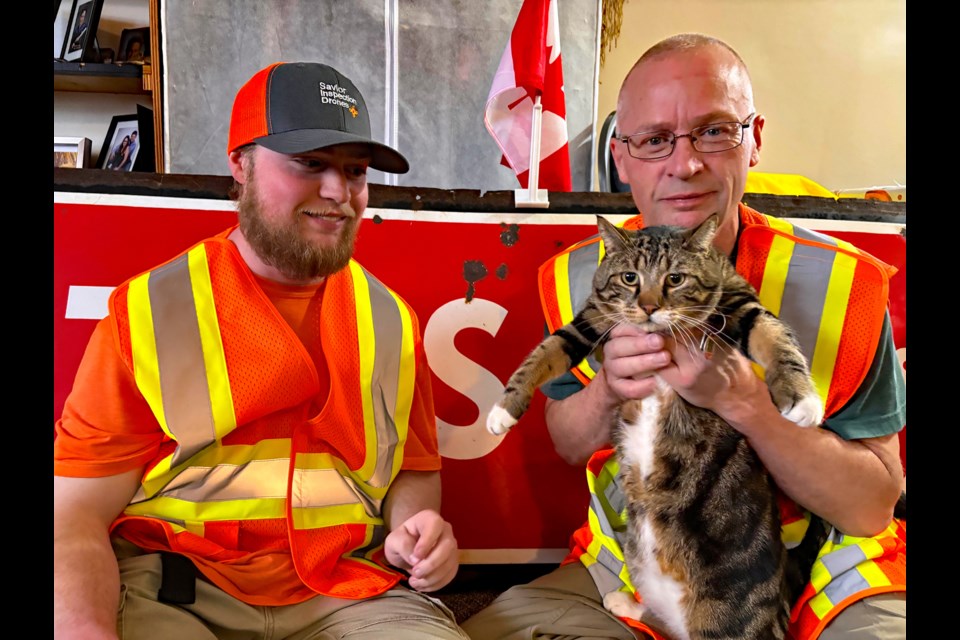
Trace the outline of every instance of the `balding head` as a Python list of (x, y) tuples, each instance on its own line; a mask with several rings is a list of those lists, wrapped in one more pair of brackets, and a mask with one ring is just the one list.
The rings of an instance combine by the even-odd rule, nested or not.
[(714, 72), (718, 79), (725, 80), (732, 96), (750, 112), (754, 111), (754, 104), (752, 82), (746, 65), (738, 53), (728, 44), (717, 38), (697, 33), (683, 33), (666, 38), (653, 45), (643, 53), (626, 75), (618, 95), (617, 109), (619, 113), (629, 108), (634, 92), (644, 90), (644, 81), (636, 82), (635, 76), (652, 64), (676, 58), (705, 59), (711, 61), (715, 68)]

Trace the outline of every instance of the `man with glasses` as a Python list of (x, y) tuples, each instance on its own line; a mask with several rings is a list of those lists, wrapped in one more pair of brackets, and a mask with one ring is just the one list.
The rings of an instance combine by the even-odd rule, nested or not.
[[(738, 353), (704, 355), (678, 347), (672, 339), (625, 326), (615, 328), (604, 348), (603, 364), (593, 377), (576, 370), (544, 386), (546, 422), (557, 452), (571, 464), (585, 464), (593, 479), (590, 522), (572, 535), (573, 550), (559, 568), (529, 584), (513, 587), (462, 626), (474, 640), (549, 638), (670, 638), (656, 619), (645, 614), (638, 623), (617, 618), (603, 607), (602, 596), (614, 588), (633, 590), (615, 571), (621, 553), (616, 532), (622, 524), (616, 483), (608, 481), (611, 414), (626, 399), (645, 398), (661, 380), (690, 402), (714, 411), (746, 436), (786, 496), (795, 501), (792, 518), (808, 508), (836, 527), (813, 572), (815, 579), (794, 609), (791, 630), (795, 638), (905, 638), (905, 528), (891, 516), (904, 481), (897, 434), (905, 424), (905, 385), (895, 352), (886, 302), (887, 267), (849, 245), (752, 210), (741, 202), (749, 168), (758, 164), (765, 119), (756, 112), (749, 73), (739, 55), (724, 42), (700, 34), (683, 34), (661, 41), (642, 55), (623, 81), (617, 105), (618, 131), (610, 146), (620, 177), (630, 188), (639, 213), (623, 226), (677, 225), (693, 229), (715, 212), (722, 217), (715, 243), (751, 281), (762, 282), (761, 298), (779, 300), (781, 316), (809, 321), (809, 327), (793, 327), (811, 338), (804, 353), (819, 365), (827, 418), (820, 429), (801, 429), (780, 415), (748, 360)], [(593, 268), (570, 266), (566, 276), (540, 282), (547, 295), (570, 294), (592, 277)], [(784, 521), (785, 543), (797, 542), (804, 529), (802, 519)], [(592, 263), (575, 259), (576, 246), (563, 252), (571, 265)], [(558, 326), (547, 309), (549, 325)]]

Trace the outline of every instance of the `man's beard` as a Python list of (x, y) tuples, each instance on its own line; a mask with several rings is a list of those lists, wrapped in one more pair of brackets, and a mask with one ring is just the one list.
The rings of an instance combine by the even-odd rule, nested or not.
[(359, 216), (355, 215), (346, 220), (336, 245), (329, 248), (319, 247), (302, 237), (299, 227), (299, 216), (307, 214), (298, 213), (286, 222), (279, 222), (269, 226), (263, 212), (263, 206), (256, 188), (254, 176), (248, 175), (246, 184), (242, 189), (237, 200), (238, 221), (242, 233), (261, 260), (280, 271), (285, 277), (295, 281), (306, 281), (328, 276), (339, 271), (347, 265), (352, 255), (360, 220)]

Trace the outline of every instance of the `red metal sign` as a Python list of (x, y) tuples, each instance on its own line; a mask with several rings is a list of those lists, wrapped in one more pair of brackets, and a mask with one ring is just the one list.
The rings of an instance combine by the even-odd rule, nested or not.
[[(515, 367), (545, 334), (535, 277), (540, 264), (559, 250), (596, 231), (593, 215), (554, 214), (481, 214), (369, 209), (360, 231), (356, 259), (409, 301), (417, 312), (432, 373), (443, 464), (443, 511), (452, 523), (466, 562), (558, 561), (567, 548), (569, 534), (585, 520), (587, 495), (584, 469), (567, 465), (555, 454), (543, 421), (543, 396), (538, 393), (528, 413), (505, 438), (490, 436), (484, 426), (486, 413)], [(105, 296), (114, 286), (232, 224), (236, 218), (228, 202), (120, 196), (61, 194), (55, 196), (54, 255), (54, 324), (55, 358), (54, 419), (58, 418), (86, 343), (97, 319), (106, 314)], [(892, 281), (890, 307), (898, 352), (905, 368), (905, 237), (890, 224), (805, 220), (796, 222), (847, 240), (901, 269)]]

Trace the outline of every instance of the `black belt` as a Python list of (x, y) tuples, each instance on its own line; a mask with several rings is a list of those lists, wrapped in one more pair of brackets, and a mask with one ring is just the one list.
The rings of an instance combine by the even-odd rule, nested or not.
[(191, 560), (185, 556), (170, 552), (160, 552), (162, 565), (161, 584), (158, 594), (158, 600), (165, 603), (182, 605), (183, 604), (194, 604), (196, 597), (196, 585), (197, 571), (195, 566)]

